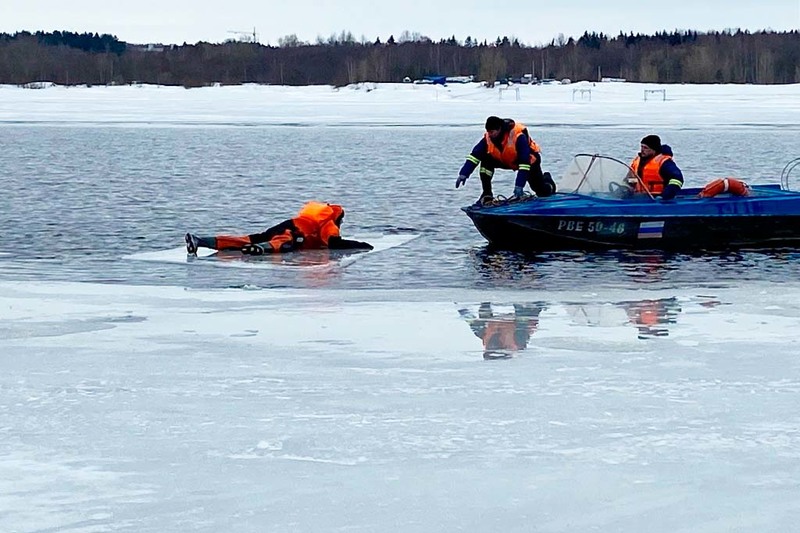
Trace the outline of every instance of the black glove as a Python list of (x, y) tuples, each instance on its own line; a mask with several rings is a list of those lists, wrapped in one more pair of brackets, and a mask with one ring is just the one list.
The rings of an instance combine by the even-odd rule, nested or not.
[[(246, 255), (263, 255), (265, 252), (265, 248), (258, 244), (248, 244), (241, 247), (241, 252)], [(268, 247), (271, 245), (267, 244), (266, 246)]]
[(468, 178), (468, 176), (466, 176), (462, 174), (463, 175), (459, 175), (457, 179), (455, 184), (455, 188), (459, 188), (460, 186), (465, 184)]
[(366, 249), (370, 250), (374, 248), (373, 246), (368, 243), (360, 241), (344, 239), (340, 237), (331, 237), (328, 242), (328, 249)]

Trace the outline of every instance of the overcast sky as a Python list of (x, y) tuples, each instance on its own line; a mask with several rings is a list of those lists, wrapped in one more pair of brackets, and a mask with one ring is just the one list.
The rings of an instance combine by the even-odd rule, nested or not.
[(201, 41), (218, 42), (237, 37), (236, 31), (255, 33), (263, 44), (276, 44), (280, 37), (294, 33), (303, 41), (314, 42), (318, 38), (349, 31), (359, 40), (362, 36), (371, 41), (378, 37), (384, 42), (391, 34), (397, 38), (404, 31), (421, 34), (436, 40), (454, 35), (461, 41), (468, 36), (493, 41), (499, 36), (517, 37), (524, 44), (544, 44), (560, 34), (577, 37), (587, 30), (616, 35), (621, 31), (651, 34), (664, 29), (724, 30), (728, 28), (788, 30), (800, 28), (800, 0), (762, 0), (759, 4), (749, 0), (673, 0), (665, 2), (618, 0), (491, 1), (483, 0), (399, 0), (395, 2), (379, 0), (0, 0), (0, 32), (68, 30), (78, 32), (110, 33), (127, 42), (177, 44)]

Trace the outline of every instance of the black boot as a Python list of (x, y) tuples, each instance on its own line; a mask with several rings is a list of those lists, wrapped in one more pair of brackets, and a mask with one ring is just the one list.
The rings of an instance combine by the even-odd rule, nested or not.
[(556, 191), (556, 185), (549, 172), (544, 172), (539, 180), (529, 180), (529, 184), (538, 197), (547, 197), (553, 195)]
[(199, 242), (199, 238), (190, 233), (185, 233), (185, 239), (187, 254), (192, 255), (196, 255)]
[(556, 190), (556, 185), (550, 173), (548, 172), (544, 172), (543, 175), (542, 193), (538, 195), (543, 197), (548, 196), (555, 194)]
[(475, 205), (484, 205), (492, 201), (494, 197), (493, 195), (491, 182), (492, 180), (492, 176), (488, 176), (484, 174), (480, 174), (482, 189), (482, 193)]
[(482, 193), (478, 200), (476, 201), (474, 205), (479, 206), (489, 205), (493, 200), (494, 198), (492, 194), (490, 193)]

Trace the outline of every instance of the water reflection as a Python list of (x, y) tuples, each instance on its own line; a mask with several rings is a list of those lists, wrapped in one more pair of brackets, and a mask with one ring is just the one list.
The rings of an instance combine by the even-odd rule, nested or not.
[(342, 275), (342, 267), (346, 266), (358, 255), (363, 254), (367, 250), (339, 250), (319, 249), (317, 250), (305, 250), (301, 253), (252, 255), (245, 255), (237, 251), (221, 251), (199, 258), (190, 256), (187, 261), (217, 261), (242, 266), (251, 266), (256, 273), (259, 268), (268, 270), (271, 279), (275, 278), (279, 273), (292, 278), (295, 282), (300, 281), (305, 287), (320, 288), (328, 287), (339, 281)]
[(683, 307), (697, 305), (704, 309), (711, 309), (721, 305), (721, 301), (712, 296), (699, 296), (683, 303), (676, 297), (653, 299), (632, 300), (601, 304), (595, 303), (572, 303), (566, 304), (568, 314), (574, 324), (599, 327), (635, 326), (638, 339), (646, 339), (656, 337), (667, 337), (670, 333), (670, 326), (677, 324), (679, 315), (685, 311)]
[(590, 276), (593, 284), (601, 283), (609, 285), (651, 284), (670, 281), (687, 260), (688, 256), (664, 252), (616, 251), (586, 253), (581, 251), (567, 252), (537, 253), (497, 250), (486, 246), (471, 251), (471, 258), (477, 278), (477, 285), (491, 287), (510, 285), (520, 288), (543, 287), (554, 288), (571, 287)]
[(604, 304), (590, 303), (573, 303), (567, 304), (567, 311), (573, 322), (580, 325), (603, 327), (612, 327), (622, 325), (633, 325), (638, 331), (638, 339), (644, 339), (655, 337), (663, 337), (669, 335), (669, 325), (677, 323), (677, 316), (683, 310), (677, 298), (673, 298), (635, 300)]
[[(234, 262), (251, 263), (264, 265), (269, 264), (277, 266), (298, 267), (314, 267), (330, 265), (333, 261), (337, 261), (349, 255), (351, 255), (339, 250), (318, 249), (320, 250), (305, 250), (301, 253), (280, 254), (276, 253), (271, 253), (260, 255), (245, 255), (238, 251), (226, 250), (218, 251), (202, 258), (201, 260), (216, 260), (224, 262)], [(196, 258), (189, 257), (190, 260), (196, 260)]]
[(638, 338), (643, 339), (650, 337), (668, 336), (669, 332), (667, 325), (676, 323), (678, 314), (682, 311), (676, 297), (663, 299), (622, 302), (617, 304), (625, 310), (630, 321), (638, 330)]
[(601, 285), (607, 287), (627, 287), (645, 285), (650, 287), (707, 286), (738, 286), (749, 280), (762, 281), (766, 280), (783, 281), (800, 277), (800, 252), (788, 250), (770, 250), (766, 251), (740, 250), (710, 252), (681, 253), (662, 251), (632, 251), (614, 250), (602, 252), (568, 252), (534, 253), (497, 250), (485, 246), (469, 251), (476, 287), (542, 288), (586, 290)]
[(483, 302), (478, 306), (477, 313), (468, 308), (459, 309), (459, 313), (468, 323), (474, 334), (482, 341), (484, 359), (504, 359), (511, 358), (516, 352), (526, 349), (530, 338), (537, 329), (539, 322), (539, 316), (544, 307), (541, 303), (530, 303), (505, 305), (488, 302)]
[[(550, 333), (558, 331), (557, 335), (563, 335), (564, 326), (582, 326), (621, 329), (621, 337), (627, 337), (631, 327), (635, 328), (637, 338), (641, 340), (669, 336), (671, 328), (678, 324), (678, 319), (687, 306), (696, 314), (718, 307), (722, 303), (713, 296), (699, 296), (681, 300), (677, 297), (629, 300), (611, 302), (569, 302), (554, 304), (541, 302), (527, 303), (502, 303), (484, 302), (470, 306), (462, 306), (458, 313), (468, 324), (474, 335), (483, 341), (483, 359), (507, 359), (528, 348), (532, 335), (542, 327), (541, 320), (545, 320), (544, 329)], [(577, 338), (581, 333), (573, 329), (570, 334)], [(544, 309), (548, 311), (544, 317), (540, 316)], [(594, 334), (583, 332), (589, 336)]]

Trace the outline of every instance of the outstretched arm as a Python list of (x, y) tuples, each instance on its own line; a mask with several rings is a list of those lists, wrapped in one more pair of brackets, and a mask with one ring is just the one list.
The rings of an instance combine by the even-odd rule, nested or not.
[(474, 170), (486, 156), (488, 149), (485, 139), (483, 137), (473, 148), (471, 152), (467, 157), (459, 172), (459, 176), (464, 176), (469, 177)]
[(366, 249), (370, 250), (374, 247), (368, 243), (360, 241), (344, 239), (339, 236), (331, 236), (328, 241), (328, 249)]

